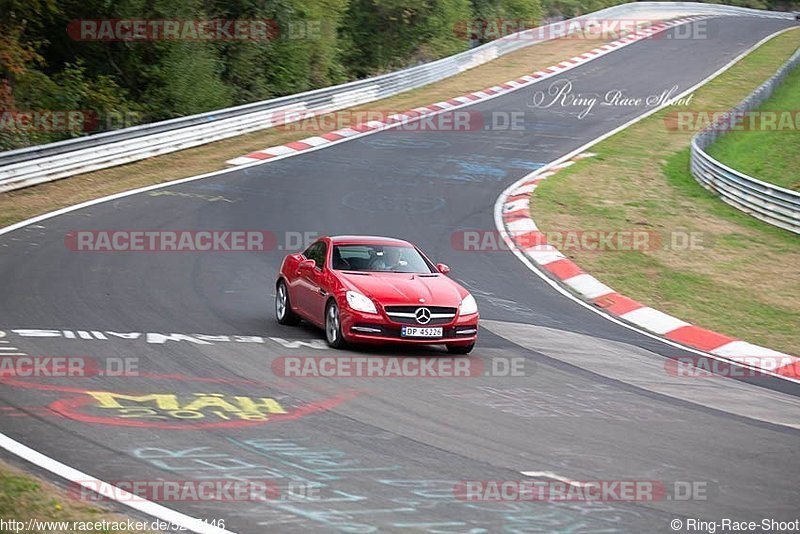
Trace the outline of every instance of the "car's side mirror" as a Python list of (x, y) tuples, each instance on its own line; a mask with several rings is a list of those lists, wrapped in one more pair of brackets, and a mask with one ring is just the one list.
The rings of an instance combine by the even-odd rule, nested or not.
[(307, 270), (312, 270), (316, 268), (316, 264), (315, 260), (311, 259), (304, 259), (299, 263), (298, 267), (298, 271)]
[(438, 263), (436, 266), (437, 270), (442, 274), (447, 275), (450, 271), (450, 267), (443, 263)]

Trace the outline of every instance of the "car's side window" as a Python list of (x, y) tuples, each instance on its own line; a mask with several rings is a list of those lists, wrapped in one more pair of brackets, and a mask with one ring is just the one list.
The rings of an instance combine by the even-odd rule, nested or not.
[(313, 244), (307, 249), (303, 252), (303, 256), (307, 259), (313, 259), (316, 263), (317, 269), (322, 270), (325, 262), (327, 247), (325, 243), (320, 241)]
[(315, 259), (315, 250), (319, 247), (321, 243), (320, 242), (316, 242), (312, 244), (301, 254), (307, 259)]
[(317, 250), (317, 256), (313, 259), (315, 259), (316, 265), (319, 270), (322, 270), (325, 264), (327, 253), (327, 244), (321, 241)]

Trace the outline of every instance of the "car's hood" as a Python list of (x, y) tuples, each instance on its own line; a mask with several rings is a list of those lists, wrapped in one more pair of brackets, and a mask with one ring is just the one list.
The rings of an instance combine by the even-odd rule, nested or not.
[(422, 303), (433, 306), (457, 307), (467, 292), (456, 283), (443, 275), (434, 276), (400, 273), (377, 273), (351, 274), (345, 272), (340, 274), (344, 281), (354, 289), (371, 298), (382, 305), (418, 305)]

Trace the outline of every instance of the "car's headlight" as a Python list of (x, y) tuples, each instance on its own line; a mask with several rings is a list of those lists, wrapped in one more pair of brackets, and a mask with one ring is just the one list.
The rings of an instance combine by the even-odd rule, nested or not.
[(468, 315), (473, 314), (478, 312), (477, 304), (474, 298), (471, 294), (468, 294), (462, 301), (460, 305), (460, 315)]
[(377, 313), (377, 310), (373, 301), (364, 295), (355, 291), (346, 291), (346, 298), (349, 306), (354, 310), (369, 313)]

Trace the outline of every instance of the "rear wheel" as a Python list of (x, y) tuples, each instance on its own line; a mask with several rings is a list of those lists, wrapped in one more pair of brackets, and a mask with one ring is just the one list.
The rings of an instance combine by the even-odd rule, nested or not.
[(346, 344), (342, 335), (341, 328), (341, 320), (338, 306), (335, 301), (331, 300), (326, 308), (325, 319), (325, 326), (326, 342), (330, 347), (338, 349), (344, 348)]
[(278, 282), (276, 287), (275, 310), (277, 319), (280, 324), (293, 326), (299, 324), (300, 318), (291, 309), (291, 305), (288, 292), (288, 288), (283, 280)]
[(449, 353), (454, 354), (467, 354), (473, 350), (475, 344), (474, 342), (467, 345), (463, 345), (449, 344), (446, 347)]

